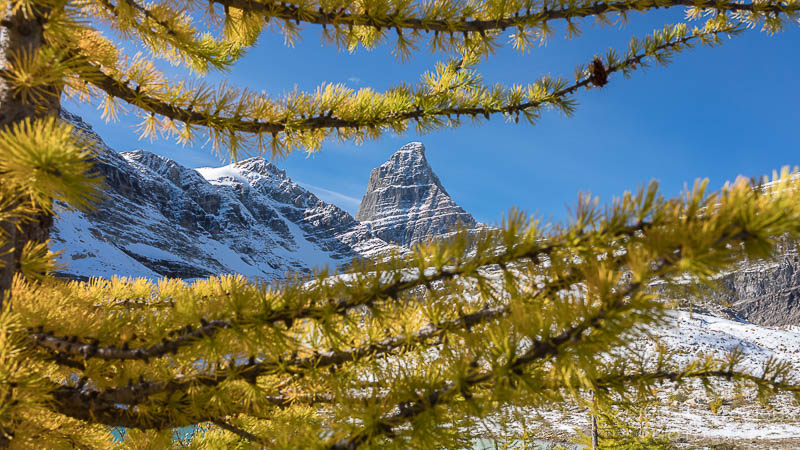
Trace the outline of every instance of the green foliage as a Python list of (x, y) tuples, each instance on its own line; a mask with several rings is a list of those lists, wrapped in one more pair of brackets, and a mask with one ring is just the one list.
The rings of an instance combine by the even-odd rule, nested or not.
[[(476, 427), (508, 407), (544, 408), (569, 403), (593, 409), (618, 445), (658, 444), (660, 437), (623, 423), (652, 402), (655, 388), (668, 381), (676, 389), (698, 379), (713, 394), (717, 378), (757, 388), (762, 402), (777, 392), (800, 393), (789, 365), (770, 360), (757, 374), (740, 370), (740, 354), (721, 359), (700, 356), (680, 366), (666, 350), (641, 355), (629, 346), (633, 338), (662, 323), (672, 305), (654, 297), (647, 287), (658, 280), (668, 289), (698, 289), (743, 258), (770, 258), (781, 237), (800, 239), (800, 177), (787, 169), (757, 186), (741, 179), (712, 194), (701, 181), (680, 198), (663, 199), (655, 183), (600, 207), (594, 199), (581, 195), (570, 224), (550, 225), (513, 210), (499, 228), (418, 246), (410, 253), (356, 263), (341, 274), (325, 271), (263, 285), (232, 275), (197, 281), (111, 279), (69, 283), (49, 275), (57, 266), (45, 243), (27, 242), (13, 259), (14, 284), (0, 285), (0, 446), (107, 447), (114, 427), (128, 428), (121, 448), (159, 448), (181, 445), (193, 448), (435, 448), (468, 446)], [(85, 209), (96, 200), (100, 181), (91, 168), (91, 150), (71, 127), (46, 114), (61, 96), (102, 104), (109, 119), (116, 116), (125, 102), (141, 115), (143, 136), (172, 135), (180, 142), (193, 142), (201, 133), (233, 160), (246, 152), (318, 151), (327, 139), (362, 141), (413, 127), (425, 132), (488, 119), (493, 114), (534, 123), (548, 108), (572, 115), (578, 90), (606, 86), (617, 72), (625, 77), (645, 66), (664, 63), (697, 43), (710, 46), (761, 23), (771, 33), (798, 19), (798, 0), (752, 2), (660, 1), (399, 1), (389, 0), (281, 2), (218, 0), (202, 4), (192, 1), (4, 0), (6, 29), (31, 34), (41, 24), (41, 42), (6, 51), (4, 101), (29, 112), (0, 129), (0, 256), (7, 259), (26, 227), (53, 212), (54, 201)], [(422, 42), (447, 56), (415, 85), (404, 84), (379, 92), (327, 84), (311, 92), (291, 92), (280, 97), (166, 77), (157, 70), (154, 58), (185, 66), (195, 74), (230, 68), (272, 23), (292, 42), (303, 24), (321, 25), (331, 41), (343, 49), (372, 48), (396, 34), (396, 54), (407, 58)], [(478, 69), (512, 27), (512, 46), (523, 52), (551, 36), (551, 22), (565, 21), (570, 37), (579, 35), (579, 19), (625, 20), (628, 11), (687, 6), (687, 20), (706, 20), (691, 29), (686, 23), (669, 26), (577, 67), (573, 78), (543, 76), (530, 84), (484, 85)], [(100, 31), (104, 26), (121, 39), (141, 39), (149, 54), (127, 55)], [(175, 437), (174, 428), (195, 427), (190, 435)]]

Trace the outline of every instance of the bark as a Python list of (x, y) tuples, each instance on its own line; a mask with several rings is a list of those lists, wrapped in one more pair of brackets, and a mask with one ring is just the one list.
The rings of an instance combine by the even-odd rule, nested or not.
[(597, 416), (595, 412), (596, 408), (596, 399), (593, 391), (592, 396), (592, 402), (594, 407), (591, 412), (591, 450), (599, 450), (599, 432), (597, 420)]
[[(60, 88), (56, 86), (47, 89), (47, 93), (39, 103), (26, 103), (9, 85), (4, 75), (17, 58), (37, 52), (44, 45), (43, 32), (47, 11), (37, 7), (27, 14), (21, 10), (11, 14), (11, 4), (8, 4), (0, 22), (0, 129), (4, 128), (30, 117), (56, 116), (60, 108)], [(5, 235), (6, 243), (0, 247), (0, 308), (12, 283), (14, 274), (19, 271), (19, 264), (22, 247), (29, 241), (43, 241), (47, 239), (54, 218), (46, 214), (40, 214), (27, 220), (17, 220), (0, 223), (0, 231)]]

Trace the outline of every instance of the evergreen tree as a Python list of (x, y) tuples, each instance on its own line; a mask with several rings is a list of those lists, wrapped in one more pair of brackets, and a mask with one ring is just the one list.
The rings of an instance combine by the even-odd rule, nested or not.
[[(416, 247), (412, 253), (377, 262), (360, 262), (341, 275), (322, 271), (311, 277), (290, 276), (275, 284), (254, 284), (235, 276), (215, 277), (191, 284), (178, 280), (95, 279), (84, 283), (59, 281), (50, 274), (57, 267), (46, 241), (55, 202), (90, 209), (102, 182), (91, 168), (92, 147), (58, 117), (62, 97), (100, 103), (111, 119), (125, 103), (141, 115), (144, 136), (166, 135), (186, 144), (205, 137), (234, 160), (245, 150), (281, 156), (296, 150), (316, 152), (330, 139), (359, 142), (413, 127), (424, 132), (501, 115), (534, 123), (545, 109), (572, 114), (578, 89), (599, 87), (648, 65), (661, 64), (697, 43), (712, 46), (753, 26), (773, 33), (798, 20), (799, 1), (617, 0), (358, 1), (166, 0), (3, 0), (0, 135), (0, 447), (108, 447), (113, 426), (128, 428), (124, 446), (158, 448), (173, 445), (173, 428), (199, 425), (188, 446), (210, 448), (243, 445), (292, 448), (433, 447), (468, 445), (473, 424), (509, 405), (544, 406), (575, 401), (600, 415), (647, 395), (660, 382), (674, 387), (699, 379), (713, 388), (715, 379), (754, 386), (763, 394), (800, 391), (786, 364), (771, 362), (756, 374), (739, 369), (740, 355), (676, 365), (665, 350), (637, 358), (627, 346), (631, 337), (663, 322), (670, 305), (647, 290), (653, 280), (675, 287), (690, 278), (701, 286), (742, 257), (769, 258), (780, 236), (800, 238), (800, 193), (797, 178), (786, 169), (762, 186), (741, 179), (712, 194), (701, 181), (681, 198), (663, 199), (654, 183), (602, 207), (582, 196), (571, 224), (551, 227), (514, 210), (498, 229)], [(391, 40), (402, 59), (424, 44), (450, 58), (423, 75), (418, 84), (405, 84), (380, 92), (331, 84), (278, 99), (234, 87), (168, 78), (154, 67), (154, 58), (181, 64), (197, 74), (230, 68), (271, 24), (292, 42), (305, 26), (321, 26), (325, 37), (338, 48), (372, 47)], [(696, 28), (683, 23), (665, 28), (577, 67), (573, 78), (544, 77), (527, 85), (485, 86), (476, 68), (512, 30), (512, 46), (522, 52), (551, 36), (551, 24), (564, 21), (571, 36), (578, 33), (580, 19), (624, 20), (631, 11), (645, 12), (662, 7), (685, 7)], [(149, 55), (126, 55), (100, 29), (143, 42)]]

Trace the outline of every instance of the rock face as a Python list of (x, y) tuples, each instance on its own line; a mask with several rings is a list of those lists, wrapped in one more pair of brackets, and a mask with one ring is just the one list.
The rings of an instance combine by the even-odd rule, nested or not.
[(800, 325), (800, 263), (795, 245), (782, 240), (776, 252), (776, 257), (766, 261), (741, 261), (737, 268), (716, 278), (714, 287), (700, 286), (699, 291), (691, 293), (666, 291), (660, 284), (653, 285), (653, 293), (664, 298), (673, 298), (679, 300), (685, 307), (702, 314), (709, 314), (731, 320), (750, 322), (760, 325), (778, 327), (793, 325)]
[(61, 207), (51, 235), (52, 250), (63, 250), (60, 260), (68, 265), (65, 275), (79, 278), (93, 276), (109, 277), (115, 274), (127, 276), (193, 278), (226, 273), (240, 273), (252, 278), (272, 279), (285, 275), (286, 271), (308, 272), (315, 266), (336, 267), (361, 257), (371, 257), (393, 248), (343, 210), (320, 200), (313, 194), (298, 185), (272, 163), (261, 158), (253, 158), (220, 168), (188, 169), (169, 159), (144, 151), (118, 153), (109, 148), (79, 117), (65, 113), (64, 117), (95, 142), (96, 168), (106, 177), (105, 199), (91, 212), (70, 211)]
[(402, 147), (390, 157), (388, 161), (371, 172), (367, 189), (355, 218), (362, 223), (368, 226), (375, 235), (388, 242), (407, 247), (430, 238), (445, 235), (459, 225), (473, 228), (478, 225), (475, 219), (453, 201), (426, 160), (424, 144), (417, 142), (412, 142)]
[(800, 262), (794, 246), (785, 246), (777, 260), (771, 262), (743, 263), (740, 269), (724, 276), (720, 281), (723, 287), (718, 294), (740, 317), (757, 324), (773, 326), (800, 325)]

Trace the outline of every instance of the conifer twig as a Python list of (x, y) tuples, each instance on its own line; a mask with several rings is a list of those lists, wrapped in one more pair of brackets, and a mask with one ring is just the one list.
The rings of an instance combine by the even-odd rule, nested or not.
[(257, 436), (247, 431), (232, 425), (221, 419), (211, 422), (222, 429), (237, 435), (249, 441), (262, 447), (263, 449), (263, 443), (261, 439)]
[[(470, 116), (474, 118), (485, 117), (496, 114), (513, 115), (548, 105), (557, 106), (563, 103), (564, 99), (581, 88), (591, 85), (595, 78), (590, 74), (566, 86), (558, 85), (558, 89), (539, 100), (531, 100), (517, 104), (513, 103), (498, 105), (458, 105), (430, 108), (423, 108), (412, 103), (399, 110), (378, 118), (356, 118), (338, 117), (328, 112), (322, 115), (298, 117), (275, 121), (265, 121), (243, 117), (227, 117), (211, 110), (205, 111), (201, 108), (192, 108), (160, 98), (157, 93), (146, 94), (126, 82), (104, 72), (99, 66), (89, 64), (77, 75), (110, 96), (118, 98), (144, 110), (190, 125), (197, 125), (229, 133), (272, 134), (274, 139), (278, 133), (294, 133), (325, 129), (377, 129), (411, 121), (432, 118)], [(649, 57), (659, 58), (661, 52), (668, 53), (683, 46), (688, 46), (692, 41), (720, 34), (734, 34), (742, 30), (742, 26), (729, 26), (714, 30), (691, 33), (644, 50), (615, 65), (606, 68), (606, 76), (621, 70), (627, 72), (642, 67), (642, 61)]]
[(341, 10), (326, 11), (321, 8), (313, 8), (305, 5), (299, 6), (290, 2), (264, 2), (253, 0), (212, 0), (214, 3), (247, 11), (255, 12), (271, 18), (292, 22), (300, 22), (318, 25), (349, 26), (363, 26), (379, 29), (393, 29), (429, 32), (458, 33), (476, 33), (485, 37), (486, 32), (501, 31), (514, 27), (527, 28), (553, 20), (570, 19), (598, 16), (610, 13), (619, 13), (682, 6), (720, 11), (778, 14), (796, 14), (800, 9), (800, 5), (774, 1), (759, 3), (745, 3), (730, 1), (721, 2), (710, 0), (644, 0), (622, 1), (587, 1), (580, 3), (571, 2), (565, 6), (556, 7), (540, 6), (500, 17), (481, 19), (470, 19), (459, 17), (451, 20), (424, 17), (416, 14), (392, 14), (345, 12)]

